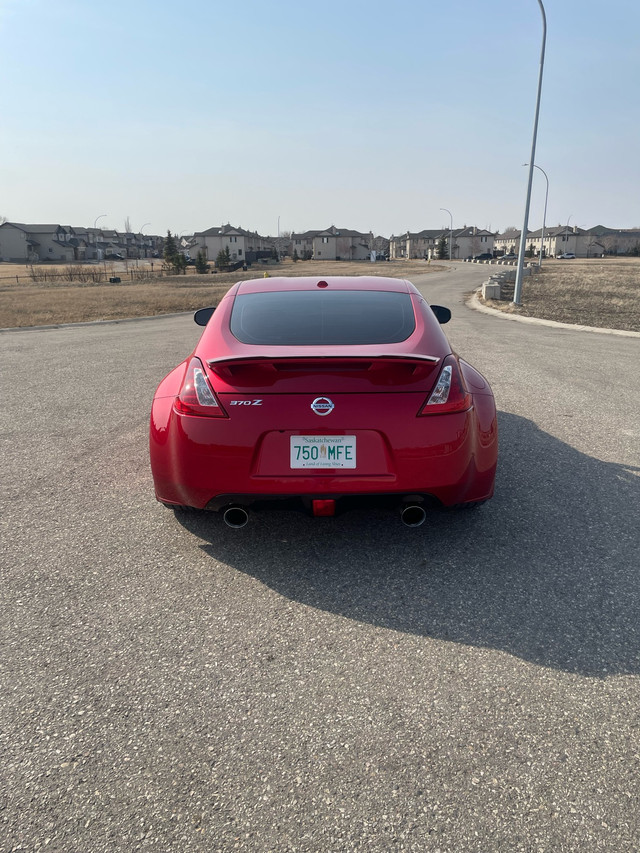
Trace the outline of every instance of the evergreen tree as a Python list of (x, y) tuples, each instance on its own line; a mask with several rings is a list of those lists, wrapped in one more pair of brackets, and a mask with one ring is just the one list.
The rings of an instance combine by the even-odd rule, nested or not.
[(219, 269), (224, 270), (228, 268), (231, 262), (229, 248), (228, 246), (219, 251), (215, 262), (215, 266)]
[(299, 260), (299, 256), (297, 250), (298, 249), (294, 249), (293, 256), (292, 254), (292, 259), (294, 263), (298, 261)]
[(447, 241), (444, 235), (443, 235), (438, 242), (437, 246), (438, 258), (441, 259), (446, 259), (448, 255), (447, 250)]
[(199, 250), (196, 257), (196, 261), (195, 266), (197, 273), (202, 274), (207, 273), (209, 268), (206, 257), (205, 252), (201, 250)]
[(174, 237), (168, 229), (166, 238), (165, 240), (164, 251), (163, 255), (166, 266), (173, 268), (175, 267), (175, 260), (178, 253), (176, 241)]

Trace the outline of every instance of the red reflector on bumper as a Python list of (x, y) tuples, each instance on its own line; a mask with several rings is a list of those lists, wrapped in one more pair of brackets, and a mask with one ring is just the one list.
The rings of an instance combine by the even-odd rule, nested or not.
[(335, 500), (331, 499), (323, 499), (321, 500), (312, 500), (312, 508), (314, 516), (335, 516)]

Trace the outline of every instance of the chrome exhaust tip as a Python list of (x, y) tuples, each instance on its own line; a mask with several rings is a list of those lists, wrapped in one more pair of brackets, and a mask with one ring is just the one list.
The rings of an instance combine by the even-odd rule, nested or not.
[(409, 527), (418, 527), (422, 525), (426, 519), (426, 513), (423, 507), (419, 505), (408, 505), (403, 508), (401, 512), (401, 519), (404, 524)]
[(236, 529), (244, 527), (249, 522), (249, 516), (247, 510), (242, 507), (237, 506), (233, 506), (226, 509), (223, 514), (223, 521), (230, 527)]

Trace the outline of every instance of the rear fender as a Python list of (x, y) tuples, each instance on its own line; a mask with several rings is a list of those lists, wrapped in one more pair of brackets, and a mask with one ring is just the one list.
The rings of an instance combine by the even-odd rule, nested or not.
[(159, 385), (154, 396), (154, 399), (166, 397), (175, 397), (179, 396), (187, 364), (188, 364), (190, 359), (185, 359), (164, 378)]

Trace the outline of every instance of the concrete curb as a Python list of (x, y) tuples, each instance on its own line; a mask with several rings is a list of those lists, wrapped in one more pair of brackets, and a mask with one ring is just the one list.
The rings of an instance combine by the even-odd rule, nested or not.
[(498, 317), (503, 319), (558, 328), (562, 329), (620, 336), (640, 338), (640, 332), (633, 331), (609, 329), (597, 327), (593, 327), (575, 324), (568, 324), (555, 321), (538, 318), (506, 313), (496, 309), (491, 308), (481, 303), (478, 296), (478, 291), (475, 291), (467, 301), (467, 305), (475, 310)]
[(123, 318), (106, 320), (86, 321), (75, 323), (66, 323), (38, 326), (0, 328), (0, 333), (7, 332), (38, 331), (69, 329), (84, 327), (92, 327), (104, 325), (110, 325), (143, 321), (174, 318), (185, 316), (191, 316), (196, 311), (188, 311), (169, 314), (164, 314), (127, 318)]

